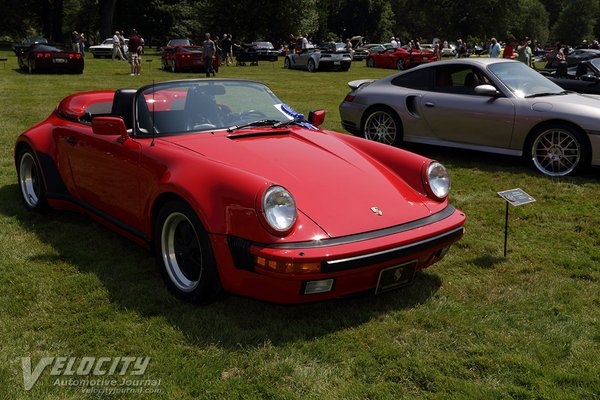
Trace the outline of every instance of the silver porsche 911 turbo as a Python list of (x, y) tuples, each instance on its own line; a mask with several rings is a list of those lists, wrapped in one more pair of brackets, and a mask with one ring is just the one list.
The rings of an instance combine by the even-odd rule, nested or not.
[(462, 148), (525, 157), (542, 173), (551, 176), (565, 176), (593, 165), (600, 165), (600, 96), (584, 95), (566, 91), (523, 63), (504, 59), (477, 58), (451, 60), (431, 63), (377, 80), (361, 80), (348, 82), (352, 90), (340, 105), (342, 124), (347, 131), (371, 140), (397, 146), (403, 141)]

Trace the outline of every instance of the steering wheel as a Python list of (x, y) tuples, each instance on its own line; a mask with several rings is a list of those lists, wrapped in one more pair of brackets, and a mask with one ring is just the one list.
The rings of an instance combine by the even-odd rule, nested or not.
[(185, 128), (186, 131), (203, 130), (216, 128), (216, 125), (212, 124), (207, 118), (203, 117), (199, 117), (197, 118), (190, 118), (186, 121)]

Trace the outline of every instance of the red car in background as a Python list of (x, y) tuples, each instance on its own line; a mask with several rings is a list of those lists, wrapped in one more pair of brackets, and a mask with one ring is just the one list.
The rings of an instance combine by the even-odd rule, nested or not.
[(412, 49), (408, 50), (403, 48), (390, 48), (375, 54), (370, 54), (366, 60), (367, 67), (390, 68), (392, 69), (403, 70), (422, 64), (438, 60), (437, 57), (434, 53), (427, 51), (423, 51)]
[[(204, 71), (205, 67), (204, 65), (203, 46), (190, 45), (186, 46), (164, 47), (161, 58), (161, 68), (164, 70), (171, 70), (172, 72), (189, 71)], [(217, 73), (219, 68), (219, 62), (217, 56), (213, 55), (213, 68)]]

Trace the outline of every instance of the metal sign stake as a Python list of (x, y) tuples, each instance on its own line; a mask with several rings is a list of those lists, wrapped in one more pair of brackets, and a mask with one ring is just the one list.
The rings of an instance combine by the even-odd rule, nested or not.
[(504, 257), (506, 257), (507, 253), (508, 230), (509, 214), (509, 203), (513, 206), (518, 206), (535, 202), (536, 200), (531, 196), (519, 188), (498, 192), (497, 194), (501, 197), (506, 201), (505, 224), (504, 247)]

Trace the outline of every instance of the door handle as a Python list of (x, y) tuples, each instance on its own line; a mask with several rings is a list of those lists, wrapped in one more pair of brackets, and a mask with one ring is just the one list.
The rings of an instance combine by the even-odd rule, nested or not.
[(72, 145), (74, 145), (78, 143), (76, 139), (72, 136), (66, 136), (65, 139), (66, 142)]
[(435, 104), (431, 102), (425, 102), (425, 106), (428, 107), (432, 108), (435, 107)]

